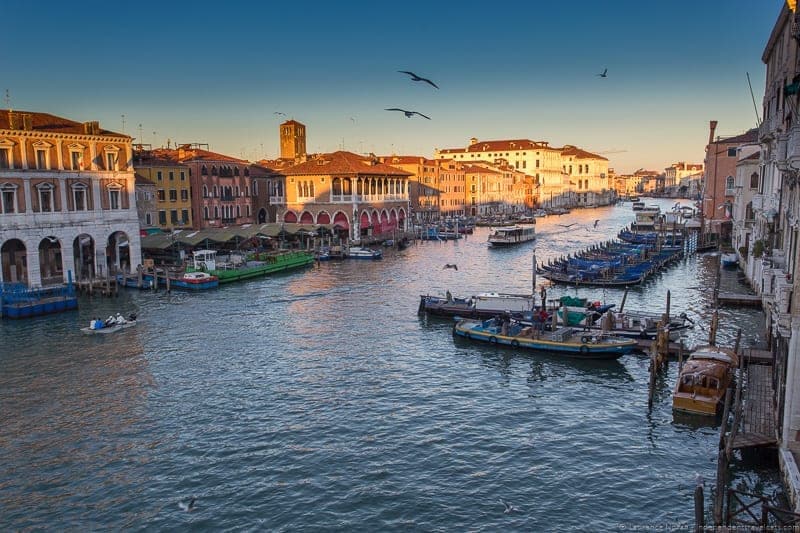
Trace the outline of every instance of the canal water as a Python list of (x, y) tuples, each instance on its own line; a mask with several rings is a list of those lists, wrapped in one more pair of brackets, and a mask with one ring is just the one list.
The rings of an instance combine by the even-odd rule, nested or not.
[[(8, 529), (238, 529), (383, 531), (410, 530), (462, 531), (467, 530), (620, 530), (637, 524), (681, 528), (692, 524), (694, 478), (699, 473), (713, 485), (719, 425), (700, 419), (672, 417), (671, 392), (678, 371), (674, 362), (660, 380), (653, 410), (647, 411), (648, 359), (634, 354), (613, 362), (585, 362), (526, 354), (452, 338), (450, 321), (417, 317), (419, 294), (452, 292), (456, 297), (487, 291), (530, 293), (534, 243), (498, 250), (487, 247), (488, 228), (478, 228), (473, 235), (455, 242), (420, 242), (402, 252), (388, 251), (384, 260), (329, 262), (298, 272), (232, 285), (202, 294), (127, 291), (115, 299), (82, 299), (77, 313), (0, 324), (0, 522)], [(698, 255), (685, 260), (629, 292), (625, 307), (661, 311), (671, 289), (673, 314), (684, 311), (698, 323), (685, 340), (688, 346), (706, 341), (716, 256)], [(630, 203), (538, 219), (536, 255), (540, 262), (608, 239), (634, 219)], [(762, 343), (760, 311), (726, 308), (721, 315), (718, 342), (732, 344), (739, 326), (746, 346)], [(733, 485), (742, 490), (771, 494), (779, 489), (778, 479), (760, 462), (737, 462)], [(138, 326), (109, 336), (82, 336), (79, 331), (93, 317), (118, 312), (139, 314)], [(548, 297), (569, 294), (619, 304), (622, 290), (548, 288)], [(725, 271), (722, 288), (744, 290), (735, 271)], [(196, 496), (196, 511), (182, 512), (177, 503)], [(505, 514), (502, 499), (519, 510)]]

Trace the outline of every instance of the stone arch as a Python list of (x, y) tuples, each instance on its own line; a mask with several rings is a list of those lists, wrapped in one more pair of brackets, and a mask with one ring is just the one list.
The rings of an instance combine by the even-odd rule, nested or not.
[(9, 239), (3, 243), (0, 249), (0, 264), (2, 264), (2, 278), (4, 282), (11, 283), (23, 283), (27, 285), (28, 281), (27, 260), (27, 252), (24, 242), (18, 239)]
[(364, 210), (361, 214), (360, 219), (360, 226), (362, 229), (367, 228), (371, 225), (370, 220), (370, 218), (369, 214), (365, 211)]
[(73, 241), (73, 253), (76, 275), (76, 280), (89, 279), (95, 276), (95, 263), (94, 259), (95, 251), (95, 245), (94, 240), (90, 234), (79, 234)]
[(307, 211), (303, 211), (301, 215), (299, 223), (304, 224), (313, 224), (314, 222), (314, 218), (311, 212)]
[(380, 228), (381, 232), (385, 232), (390, 229), (389, 220), (389, 216), (387, 210), (383, 209), (380, 214)]
[(265, 208), (261, 208), (258, 212), (257, 219), (259, 224), (261, 224), (266, 223), (267, 219), (267, 212)]
[(123, 231), (117, 231), (109, 235), (106, 248), (106, 259), (108, 272), (120, 271), (125, 272), (130, 271), (131, 266), (130, 249), (130, 240), (128, 235)]
[(319, 224), (329, 224), (331, 220), (329, 215), (326, 211), (322, 211), (317, 215), (317, 219), (316, 223)]
[(63, 260), (60, 240), (53, 236), (48, 236), (40, 241), (38, 248), (41, 282), (41, 286), (57, 285), (64, 282), (63, 269)]
[(405, 227), (406, 213), (404, 208), (400, 208), (398, 211), (398, 216), (397, 214), (398, 222), (398, 227), (401, 229), (405, 229)]
[(397, 219), (397, 215), (396, 211), (393, 207), (390, 211), (389, 216), (389, 220), (390, 228), (394, 229), (398, 228)]
[(345, 213), (340, 211), (334, 214), (333, 220), (333, 224), (339, 226), (343, 229), (349, 229), (350, 225), (349, 223), (349, 219)]
[(378, 210), (373, 210), (371, 216), (371, 224), (373, 228), (373, 231), (380, 228), (380, 217), (377, 211)]
[(296, 214), (292, 211), (287, 211), (284, 216), (284, 222), (287, 223), (296, 223), (298, 219)]

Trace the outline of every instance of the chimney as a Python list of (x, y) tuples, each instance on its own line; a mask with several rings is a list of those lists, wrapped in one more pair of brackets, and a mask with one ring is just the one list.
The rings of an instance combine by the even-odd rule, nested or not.
[(715, 119), (710, 121), (710, 126), (709, 139), (708, 144), (713, 144), (714, 134), (718, 123)]
[(9, 121), (9, 129), (14, 130), (21, 129), (22, 124), (21, 123), (21, 118), (20, 113), (14, 112), (9, 111), (8, 115)]
[(186, 156), (186, 149), (185, 145), (182, 145), (178, 147), (178, 159), (179, 161), (183, 161)]
[(32, 115), (28, 113), (24, 113), (23, 115), (22, 113), (22, 119), (23, 129), (26, 131), (32, 131), (33, 127), (32, 126)]
[(478, 139), (474, 137), (473, 136), (470, 140), (470, 145), (473, 145), (477, 143), (478, 141)]

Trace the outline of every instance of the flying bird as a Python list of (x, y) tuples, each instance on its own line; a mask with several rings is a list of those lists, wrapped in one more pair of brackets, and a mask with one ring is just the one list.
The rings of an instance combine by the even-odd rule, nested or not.
[(406, 117), (409, 118), (413, 117), (415, 114), (420, 116), (429, 120), (432, 120), (427, 116), (421, 113), (415, 111), (411, 111), (398, 108), (387, 108), (384, 110), (391, 111), (399, 111), (405, 114)]
[(447, 264), (442, 268), (445, 269), (449, 269), (451, 268), (457, 271), (458, 269), (457, 265), (455, 264)]
[(563, 225), (565, 224), (557, 224), (565, 228), (570, 228), (570, 227), (575, 225), (575, 223), (570, 223), (572, 224)]
[(598, 224), (600, 220), (598, 219), (594, 221), (594, 228), (597, 228)]
[(273, 112), (274, 116), (275, 115), (287, 116), (286, 115), (285, 113), (276, 111), (277, 112)]
[(597, 76), (605, 78), (607, 77), (607, 73), (608, 69), (606, 67), (603, 72), (598, 74), (597, 75)]
[(504, 511), (505, 514), (509, 514), (513, 512), (519, 511), (519, 509), (507, 502), (502, 499), (498, 500), (503, 504), (505, 508)]
[(196, 499), (197, 498), (193, 497), (187, 502), (179, 502), (179, 508), (185, 511), (190, 512), (194, 510), (195, 508), (195, 503)]
[(425, 82), (429, 84), (435, 88), (439, 89), (439, 88), (435, 83), (428, 79), (424, 78), (421, 77), (412, 72), (408, 71), (398, 71), (398, 72), (406, 74), (410, 76), (412, 81), (420, 81)]

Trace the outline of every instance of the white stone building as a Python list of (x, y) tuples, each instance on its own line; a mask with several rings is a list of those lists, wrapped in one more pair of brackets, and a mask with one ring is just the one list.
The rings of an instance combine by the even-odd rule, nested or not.
[(135, 268), (141, 261), (139, 229), (136, 206), (131, 140), (129, 136), (101, 129), (98, 122), (77, 122), (45, 113), (0, 110), (0, 281), (7, 283), (22, 283), (30, 287), (58, 285), (72, 279), (102, 277), (117, 270)]

